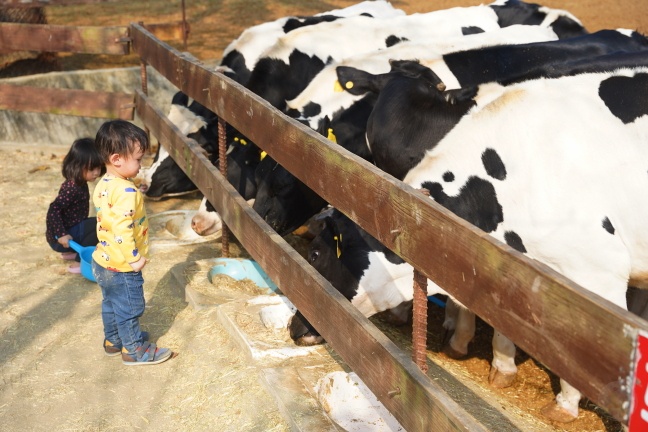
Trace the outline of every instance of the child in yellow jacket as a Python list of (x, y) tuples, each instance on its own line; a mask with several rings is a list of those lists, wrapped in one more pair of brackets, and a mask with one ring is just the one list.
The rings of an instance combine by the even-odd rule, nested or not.
[(142, 195), (131, 179), (139, 172), (142, 157), (149, 146), (148, 137), (142, 129), (127, 121), (115, 120), (106, 122), (100, 127), (95, 140), (97, 148), (106, 166), (106, 173), (97, 184), (93, 196), (93, 201), (97, 211), (97, 235), (99, 243), (93, 254), (93, 275), (103, 291), (102, 316), (105, 336), (104, 349), (107, 355), (117, 355), (121, 352), (123, 363), (127, 365), (152, 365), (168, 360), (173, 353), (168, 349), (156, 347), (154, 343), (148, 342), (148, 335), (140, 330), (139, 317), (143, 314), (145, 305), (142, 270), (147, 262), (148, 246), (148, 223)]

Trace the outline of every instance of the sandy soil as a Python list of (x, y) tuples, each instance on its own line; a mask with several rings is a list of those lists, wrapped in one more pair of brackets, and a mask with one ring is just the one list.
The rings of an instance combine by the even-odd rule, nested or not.
[[(0, 232), (3, 246), (0, 252), (2, 277), (0, 285), (0, 430), (49, 430), (56, 424), (56, 430), (103, 431), (126, 427), (149, 430), (287, 431), (289, 427), (259, 379), (257, 366), (251, 364), (229, 335), (209, 314), (209, 310), (196, 311), (184, 302), (184, 294), (171, 277), (171, 269), (189, 262), (220, 256), (220, 244), (216, 242), (158, 250), (145, 270), (147, 308), (141, 322), (159, 345), (172, 348), (179, 356), (159, 366), (136, 368), (124, 367), (119, 359), (104, 356), (101, 344), (103, 339), (100, 312), (101, 294), (96, 285), (79, 276), (66, 273), (67, 263), (47, 247), (44, 237), (44, 222), (46, 211), (61, 182), (60, 164), (67, 149), (59, 147), (20, 149), (0, 148)], [(538, 417), (538, 409), (552, 399), (556, 386), (556, 378), (523, 353), (519, 353), (520, 375), (512, 388), (490, 391), (487, 382), (492, 330), (481, 322), (478, 337), (470, 346), (470, 358), (460, 362), (450, 360), (440, 353), (443, 335), (440, 331), (442, 314), (438, 308), (430, 307), (429, 358), (457, 376), (467, 378), (483, 391), (551, 431), (618, 431), (619, 425), (594, 406), (583, 400), (581, 418), (566, 426), (551, 425)], [(199, 199), (193, 196), (148, 203), (149, 214), (178, 209), (196, 209)], [(375, 323), (398, 344), (408, 347), (410, 327), (394, 328), (375, 318)], [(244, 254), (234, 242), (231, 247), (232, 256)]]
[[(184, 302), (184, 295), (171, 281), (170, 269), (176, 264), (219, 256), (219, 245), (210, 243), (158, 252), (145, 270), (147, 309), (140, 322), (160, 346), (169, 347), (180, 355), (163, 364), (149, 367), (125, 367), (118, 358), (104, 356), (102, 345), (103, 338), (100, 311), (101, 294), (97, 286), (78, 275), (67, 274), (65, 262), (46, 245), (44, 237), (45, 214), (61, 183), (60, 164), (66, 148), (31, 148), (27, 151), (10, 148), (0, 148), (0, 231), (2, 239), (0, 258), (0, 431), (37, 431), (44, 430), (101, 431), (121, 429), (160, 430), (287, 431), (288, 426), (259, 382), (255, 367), (249, 365), (240, 349), (230, 339), (228, 333), (203, 311), (195, 311)], [(165, 210), (197, 207), (198, 199), (194, 197), (153, 204), (148, 208), (149, 214)]]

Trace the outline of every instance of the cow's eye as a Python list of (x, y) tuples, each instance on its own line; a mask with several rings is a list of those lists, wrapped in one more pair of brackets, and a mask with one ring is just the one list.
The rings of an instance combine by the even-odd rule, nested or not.
[(314, 250), (310, 252), (309, 257), (309, 263), (313, 263), (316, 261), (320, 254), (320, 251), (318, 250)]

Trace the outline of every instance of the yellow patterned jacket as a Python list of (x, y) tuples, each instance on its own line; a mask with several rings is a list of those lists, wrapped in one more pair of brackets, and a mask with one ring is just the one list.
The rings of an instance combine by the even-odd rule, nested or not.
[(142, 194), (131, 180), (125, 180), (106, 173), (100, 180), (94, 190), (93, 200), (97, 213), (97, 232), (99, 243), (93, 254), (93, 258), (98, 264), (107, 269), (120, 272), (129, 272), (133, 270), (129, 263), (133, 263), (148, 255), (148, 223)]

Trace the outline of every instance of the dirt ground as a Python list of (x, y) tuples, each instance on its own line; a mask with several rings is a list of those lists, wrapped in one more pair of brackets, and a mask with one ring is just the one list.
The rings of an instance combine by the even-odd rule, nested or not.
[[(70, 430), (75, 431), (102, 431), (125, 428), (152, 430), (286, 431), (290, 428), (260, 384), (256, 372), (223, 328), (214, 325), (205, 311), (195, 311), (186, 305), (182, 294), (171, 281), (170, 269), (175, 265), (220, 255), (219, 244), (210, 243), (158, 252), (145, 271), (147, 310), (141, 322), (158, 344), (173, 349), (179, 356), (160, 366), (127, 369), (118, 359), (105, 357), (102, 351), (102, 330), (99, 305), (101, 296), (97, 286), (76, 275), (65, 274), (65, 264), (44, 242), (44, 221), (47, 208), (61, 184), (60, 164), (66, 148), (54, 147), (0, 148), (0, 270), (0, 431)], [(218, 58), (223, 48), (247, 26), (290, 14), (307, 14), (356, 3), (351, 1), (256, 1), (254, 9), (240, 1), (226, 0), (220, 2), (188, 1), (188, 16), (192, 29), (187, 50), (202, 60)], [(648, 3), (642, 0), (609, 2), (598, 0), (546, 0), (545, 5), (570, 10), (590, 29), (625, 27), (648, 33)], [(51, 24), (118, 25), (132, 21), (161, 22), (166, 17), (178, 18), (178, 8), (153, 13), (152, 1), (92, 6), (94, 13), (84, 6), (50, 8), (47, 16)], [(523, 353), (519, 353), (520, 376), (512, 388), (493, 392), (533, 417), (541, 406), (550, 401), (558, 387), (556, 378)], [(453, 373), (466, 376), (485, 390), (490, 358), (490, 329), (482, 323), (477, 340), (470, 345), (470, 358), (461, 362), (451, 361), (436, 353), (440, 350), (439, 318), (431, 315), (429, 357), (447, 366)], [(579, 420), (564, 426), (546, 424), (546, 431), (618, 431), (621, 427), (593, 405), (583, 400)], [(137, 65), (136, 59), (95, 56), (59, 56), (63, 70)], [(483, 3), (475, 0), (393, 1), (394, 5), (410, 13)], [(197, 208), (198, 198), (189, 197), (148, 204), (149, 215), (166, 210)], [(382, 327), (390, 337), (400, 341), (407, 330)], [(139, 5), (145, 4), (143, 11), (122, 13)]]
[[(118, 359), (104, 357), (101, 347), (100, 293), (95, 285), (78, 276), (64, 273), (66, 264), (44, 244), (43, 223), (48, 204), (55, 195), (61, 180), (59, 170), (64, 148), (42, 148), (25, 150), (2, 148), (0, 152), (0, 232), (2, 236), (2, 275), (0, 286), (0, 414), (3, 430), (50, 430), (53, 423), (58, 430), (99, 431), (128, 427), (147, 430), (286, 431), (288, 426), (259, 382), (255, 371), (223, 329), (217, 326), (200, 311), (195, 311), (187, 306), (177, 288), (171, 285), (169, 269), (180, 263), (219, 256), (219, 245), (209, 243), (156, 254), (146, 271), (147, 310), (141, 322), (160, 345), (172, 348), (179, 356), (162, 365), (148, 368), (125, 368)], [(531, 416), (551, 398), (556, 385), (550, 374), (521, 353), (519, 357), (520, 377), (513, 387), (497, 392), (513, 404), (522, 405)], [(435, 354), (440, 348), (439, 320), (430, 322), (430, 356), (485, 388), (488, 370), (490, 329), (482, 325), (479, 338), (471, 346), (471, 358), (458, 364)], [(547, 426), (547, 430), (592, 431), (616, 431), (618, 426), (590, 404), (584, 403), (581, 418), (563, 429)], [(149, 213), (173, 209), (196, 208), (197, 197), (149, 203)], [(405, 330), (385, 328), (393, 338), (402, 339)]]
[[(44, 221), (48, 206), (61, 184), (60, 165), (66, 148), (57, 147), (20, 149), (2, 147), (0, 151), (0, 234), (2, 239), (0, 293), (0, 414), (2, 431), (43, 431), (52, 429), (78, 431), (105, 431), (129, 427), (140, 430), (243, 431), (286, 431), (290, 428), (265, 388), (260, 384), (257, 366), (252, 365), (224, 328), (216, 324), (208, 310), (196, 311), (185, 303), (182, 291), (172, 278), (171, 269), (177, 265), (220, 256), (220, 244), (216, 242), (158, 250), (145, 270), (147, 309), (140, 322), (158, 344), (172, 349), (178, 356), (161, 365), (135, 368), (124, 367), (119, 359), (104, 356), (102, 348), (101, 295), (98, 287), (80, 276), (66, 273), (67, 264), (48, 248), (44, 238)], [(471, 344), (469, 358), (459, 362), (448, 359), (440, 353), (442, 341), (440, 308), (430, 306), (428, 357), (455, 375), (471, 381), (477, 388), (550, 431), (618, 431), (620, 426), (593, 405), (583, 401), (581, 415), (577, 421), (563, 427), (546, 423), (539, 417), (538, 410), (554, 397), (556, 378), (523, 353), (519, 353), (520, 376), (512, 388), (491, 391), (487, 383), (492, 329), (480, 322), (477, 339)], [(147, 203), (149, 216), (167, 210), (196, 209), (199, 201), (196, 196)], [(375, 318), (375, 323), (399, 345), (407, 348), (411, 327), (394, 328)], [(233, 257), (243, 253), (234, 242), (230, 247)]]
[[(107, 357), (103, 354), (100, 308), (101, 294), (97, 286), (78, 275), (66, 274), (66, 264), (44, 243), (44, 216), (61, 183), (60, 165), (66, 148), (44, 148), (24, 150), (0, 148), (0, 232), (2, 236), (0, 298), (0, 429), (4, 431), (102, 431), (123, 429), (162, 430), (287, 431), (288, 426), (260, 384), (257, 375), (224, 329), (205, 317), (206, 311), (195, 311), (184, 302), (184, 295), (171, 283), (170, 270), (175, 264), (220, 256), (219, 244), (210, 243), (158, 252), (145, 271), (147, 308), (141, 323), (158, 345), (171, 348), (178, 356), (161, 365), (134, 368), (123, 366), (119, 358)], [(198, 198), (165, 201), (147, 208), (150, 214), (170, 209), (197, 208)]]

